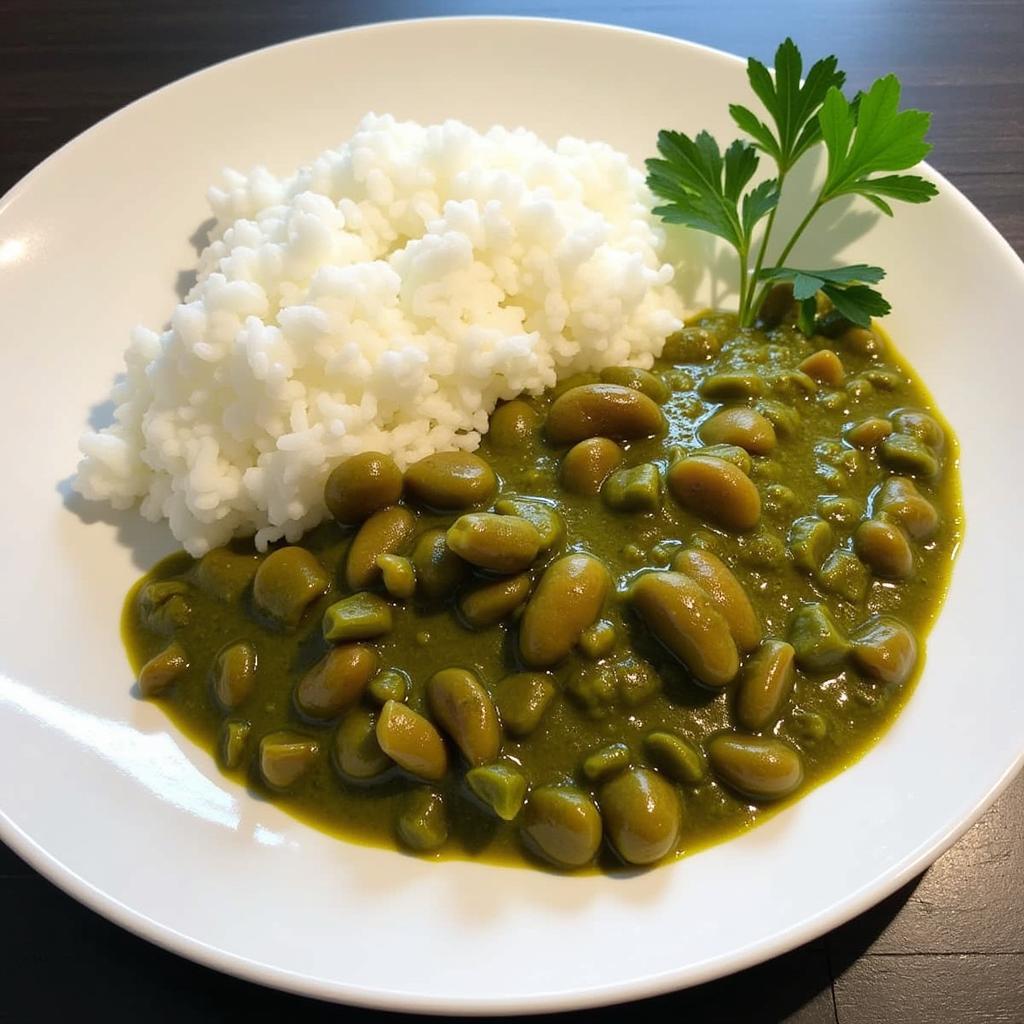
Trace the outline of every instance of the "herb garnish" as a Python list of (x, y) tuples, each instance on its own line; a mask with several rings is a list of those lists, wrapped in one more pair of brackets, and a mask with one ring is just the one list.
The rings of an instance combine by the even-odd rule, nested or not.
[[(900, 84), (895, 75), (884, 76), (850, 103), (840, 91), (846, 79), (834, 55), (815, 61), (802, 81), (803, 61), (799, 50), (789, 37), (776, 49), (774, 78), (762, 62), (749, 58), (746, 71), (750, 85), (769, 115), (771, 126), (747, 107), (733, 103), (729, 109), (735, 124), (753, 140), (734, 140), (722, 156), (717, 141), (704, 130), (693, 139), (680, 132), (664, 130), (658, 136), (659, 157), (647, 161), (649, 188), (668, 203), (653, 210), (666, 222), (684, 225), (720, 236), (736, 250), (739, 260), (739, 320), (744, 327), (753, 323), (772, 284), (790, 283), (800, 308), (800, 327), (811, 333), (820, 292), (846, 320), (867, 327), (871, 317), (889, 313), (890, 306), (874, 287), (884, 275), (882, 268), (863, 265), (814, 270), (787, 267), (784, 262), (821, 207), (843, 195), (861, 195), (887, 216), (894, 215), (889, 200), (922, 203), (937, 195), (934, 185), (919, 176), (891, 173), (906, 170), (924, 158), (932, 147), (924, 141), (931, 115), (917, 110), (899, 110)], [(779, 253), (774, 266), (764, 266), (782, 189), (789, 171), (804, 154), (820, 143), (827, 148), (826, 179), (809, 209)], [(773, 161), (777, 175), (746, 190), (760, 164), (758, 150)], [(755, 227), (767, 217), (751, 268)]]

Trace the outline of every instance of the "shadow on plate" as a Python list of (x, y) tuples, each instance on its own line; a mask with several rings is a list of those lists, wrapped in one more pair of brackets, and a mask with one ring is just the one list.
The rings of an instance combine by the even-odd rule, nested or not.
[(148, 521), (141, 516), (137, 505), (121, 510), (115, 509), (105, 502), (89, 501), (73, 489), (74, 476), (58, 481), (56, 488), (64, 507), (86, 525), (105, 523), (115, 528), (118, 544), (128, 549), (134, 565), (141, 571), (148, 571), (156, 562), (180, 548), (168, 529), (166, 521), (155, 523)]
[[(194, 248), (197, 258), (209, 243), (209, 234), (216, 223), (216, 218), (210, 217), (201, 222), (187, 240)], [(197, 281), (197, 271), (194, 267), (177, 272), (175, 283), (175, 291), (179, 301), (184, 302), (186, 297)], [(170, 325), (165, 324), (165, 329)]]

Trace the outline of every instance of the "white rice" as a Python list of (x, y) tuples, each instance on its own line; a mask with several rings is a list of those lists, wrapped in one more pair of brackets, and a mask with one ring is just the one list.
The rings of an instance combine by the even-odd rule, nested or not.
[(207, 196), (216, 219), (193, 286), (162, 335), (138, 326), (125, 356), (127, 376), (114, 390), (115, 423), (83, 436), (76, 488), (85, 496), (125, 509), (141, 499), (141, 513), (153, 521), (166, 517), (175, 537), (196, 557), (238, 535), (254, 535), (260, 549), (281, 537), (293, 542), (327, 515), (321, 491), (328, 472), (342, 458), (366, 450), (389, 452), (403, 467), (437, 450), (476, 448), (497, 400), (543, 390), (569, 374), (620, 364), (648, 367), (680, 323), (681, 311), (641, 173), (609, 145), (564, 137), (551, 149), (530, 132), (494, 127), (483, 135), (457, 121), (427, 127), (369, 114), (349, 141), (283, 180), (258, 167), (247, 175), (228, 170)]

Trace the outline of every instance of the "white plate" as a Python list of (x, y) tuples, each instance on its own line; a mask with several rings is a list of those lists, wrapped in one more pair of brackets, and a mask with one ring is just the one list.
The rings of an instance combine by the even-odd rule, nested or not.
[(668, 38), (591, 25), (527, 20), (467, 19), (399, 23), (328, 34), (265, 50), (197, 74), (130, 106), (61, 149), (6, 196), (0, 208), (0, 329), (5, 385), (0, 420), (4, 518), (0, 590), (0, 836), (71, 895), (148, 939), (222, 970), (298, 992), (372, 1006), (445, 1012), (554, 1010), (633, 998), (704, 981), (795, 947), (863, 910), (921, 870), (973, 822), (1018, 767), (1024, 747), (1024, 693), (1015, 654), (1024, 545), (1019, 540), (1022, 353), (1018, 312), (1024, 303), (1024, 266), (980, 214), (937, 174), (941, 198), (883, 223), (861, 212), (830, 233), (858, 260), (881, 260), (890, 271), (885, 290), (896, 310), (887, 323), (960, 434), (969, 531), (919, 688), (893, 729), (861, 762), (761, 828), (675, 865), (627, 879), (573, 878), (459, 862), (437, 865), (331, 840), (221, 779), (208, 756), (177, 735), (158, 708), (135, 700), (117, 629), (122, 596), (139, 570), (172, 545), (163, 529), (67, 497), (78, 435), (109, 391), (131, 325), (164, 323), (175, 300), (176, 275), (195, 262), (189, 236), (205, 218), (204, 191), (223, 166), (266, 162), (280, 173), (344, 138), (367, 108), (430, 121), (456, 116), (477, 125), (525, 123), (551, 140), (563, 132), (607, 140), (642, 161), (662, 126), (730, 134), (725, 104), (748, 95), (740, 60)]

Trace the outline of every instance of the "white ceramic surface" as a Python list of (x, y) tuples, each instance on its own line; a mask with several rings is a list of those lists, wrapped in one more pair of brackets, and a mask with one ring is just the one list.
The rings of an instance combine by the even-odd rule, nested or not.
[[(368, 108), (427, 121), (459, 116), (482, 128), (493, 122), (528, 125), (552, 140), (562, 132), (608, 140), (641, 161), (663, 125), (728, 133), (726, 102), (747, 95), (741, 61), (667, 38), (590, 25), (501, 18), (395, 23), (309, 38), (228, 62), (166, 88), (104, 121), (46, 161), (0, 203), (0, 342), (4, 359), (0, 470), (4, 500), (0, 594), (0, 836), (74, 897), (152, 941), (226, 971), (296, 991), (365, 1005), (444, 1012), (521, 1011), (575, 1007), (645, 995), (711, 979), (805, 942), (871, 905), (928, 864), (974, 820), (1011, 776), (1024, 750), (1024, 695), (1016, 653), (1022, 556), (1015, 511), (1021, 507), (1020, 327), (1024, 266), (976, 210), (936, 174), (942, 197), (884, 222), (864, 213), (844, 217), (827, 235), (831, 248), (890, 268), (885, 290), (896, 310), (887, 323), (960, 434), (969, 529), (947, 605), (929, 643), (927, 671), (906, 711), (883, 741), (856, 766), (742, 838), (633, 879), (573, 878), (459, 862), (437, 865), (328, 839), (221, 779), (208, 756), (175, 733), (158, 708), (135, 700), (117, 629), (121, 599), (134, 576), (172, 545), (164, 530), (68, 497), (78, 435), (91, 415), (99, 420), (131, 325), (164, 323), (175, 300), (176, 276), (195, 262), (189, 237), (205, 218), (204, 191), (223, 165), (265, 162), (281, 172), (343, 138)], [(708, 282), (685, 280), (688, 289), (707, 294)]]

